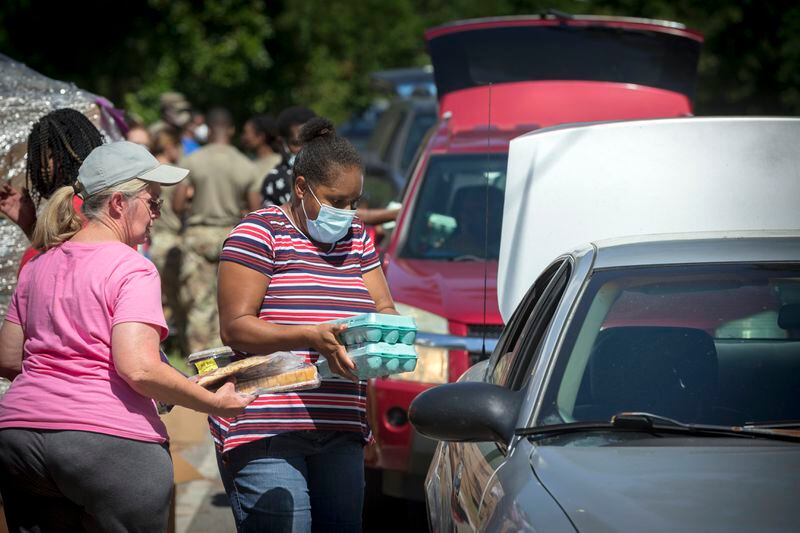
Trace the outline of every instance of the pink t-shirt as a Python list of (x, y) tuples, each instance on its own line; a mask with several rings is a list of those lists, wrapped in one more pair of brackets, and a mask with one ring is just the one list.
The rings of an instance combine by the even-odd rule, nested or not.
[(148, 323), (160, 329), (162, 340), (168, 333), (161, 305), (160, 279), (154, 264), (124, 244), (115, 242), (76, 243), (69, 241), (33, 259), (21, 272), (18, 283), (5, 319), (22, 326), (25, 335), (22, 371), (0, 402), (0, 428), (26, 428), (87, 431), (152, 442), (165, 442), (167, 432), (157, 413), (154, 401), (135, 392), (117, 373), (111, 354), (111, 333), (114, 325), (129, 322)]

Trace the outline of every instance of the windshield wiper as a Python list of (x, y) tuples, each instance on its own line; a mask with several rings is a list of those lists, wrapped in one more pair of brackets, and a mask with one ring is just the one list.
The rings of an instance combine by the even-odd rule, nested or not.
[(746, 422), (743, 427), (745, 428), (768, 429), (800, 429), (800, 420), (778, 420), (774, 421), (764, 421)]
[(640, 412), (622, 412), (612, 417), (610, 421), (593, 421), (558, 424), (516, 429), (515, 434), (527, 437), (533, 440), (564, 434), (597, 431), (620, 431), (681, 434), (690, 436), (759, 438), (792, 441), (800, 441), (800, 435), (793, 435), (777, 432), (764, 428), (749, 426), (740, 427), (736, 426), (723, 426), (704, 424), (688, 424), (656, 414)]

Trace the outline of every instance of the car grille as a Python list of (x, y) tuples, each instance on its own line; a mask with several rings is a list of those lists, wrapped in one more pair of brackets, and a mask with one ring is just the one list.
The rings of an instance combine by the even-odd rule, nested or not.
[[(503, 325), (494, 325), (474, 324), (467, 326), (467, 336), (474, 337), (499, 338), (503, 329)], [(469, 362), (470, 366), (489, 358), (492, 352), (488, 351), (485, 354), (480, 351), (477, 352), (468, 352)]]

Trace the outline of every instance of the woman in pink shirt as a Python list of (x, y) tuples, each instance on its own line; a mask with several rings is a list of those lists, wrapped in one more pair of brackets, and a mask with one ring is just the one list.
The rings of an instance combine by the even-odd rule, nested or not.
[[(14, 381), (0, 403), (0, 488), (11, 530), (78, 531), (165, 531), (172, 485), (172, 466), (167, 447), (167, 431), (159, 418), (154, 400), (180, 405), (219, 416), (235, 416), (254, 398), (238, 395), (229, 383), (214, 394), (192, 383), (160, 359), (159, 344), (168, 333), (162, 310), (159, 277), (154, 265), (130, 247), (144, 242), (160, 209), (160, 186), (178, 183), (189, 171), (160, 164), (144, 147), (123, 141), (96, 147), (82, 163), (75, 186), (58, 189), (37, 221), (32, 245), (46, 251), (23, 268), (0, 334), (0, 375)], [(77, 191), (83, 199), (84, 224), (71, 203)]]

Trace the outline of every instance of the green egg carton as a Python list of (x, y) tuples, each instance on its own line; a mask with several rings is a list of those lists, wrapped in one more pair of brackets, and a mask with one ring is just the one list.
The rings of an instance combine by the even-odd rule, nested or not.
[[(362, 380), (413, 371), (416, 367), (417, 361), (417, 354), (413, 345), (399, 344), (391, 344), (380, 342), (366, 344), (348, 349), (348, 354), (356, 365), (355, 374)], [(317, 362), (318, 372), (322, 378), (329, 378), (334, 376), (328, 364), (328, 360), (321, 356)]]
[(413, 345), (417, 330), (414, 318), (396, 315), (373, 313), (367, 313), (333, 321), (335, 323), (347, 325), (347, 329), (339, 334), (341, 342), (346, 346), (356, 346), (364, 344), (381, 342), (389, 344), (396, 344)]

